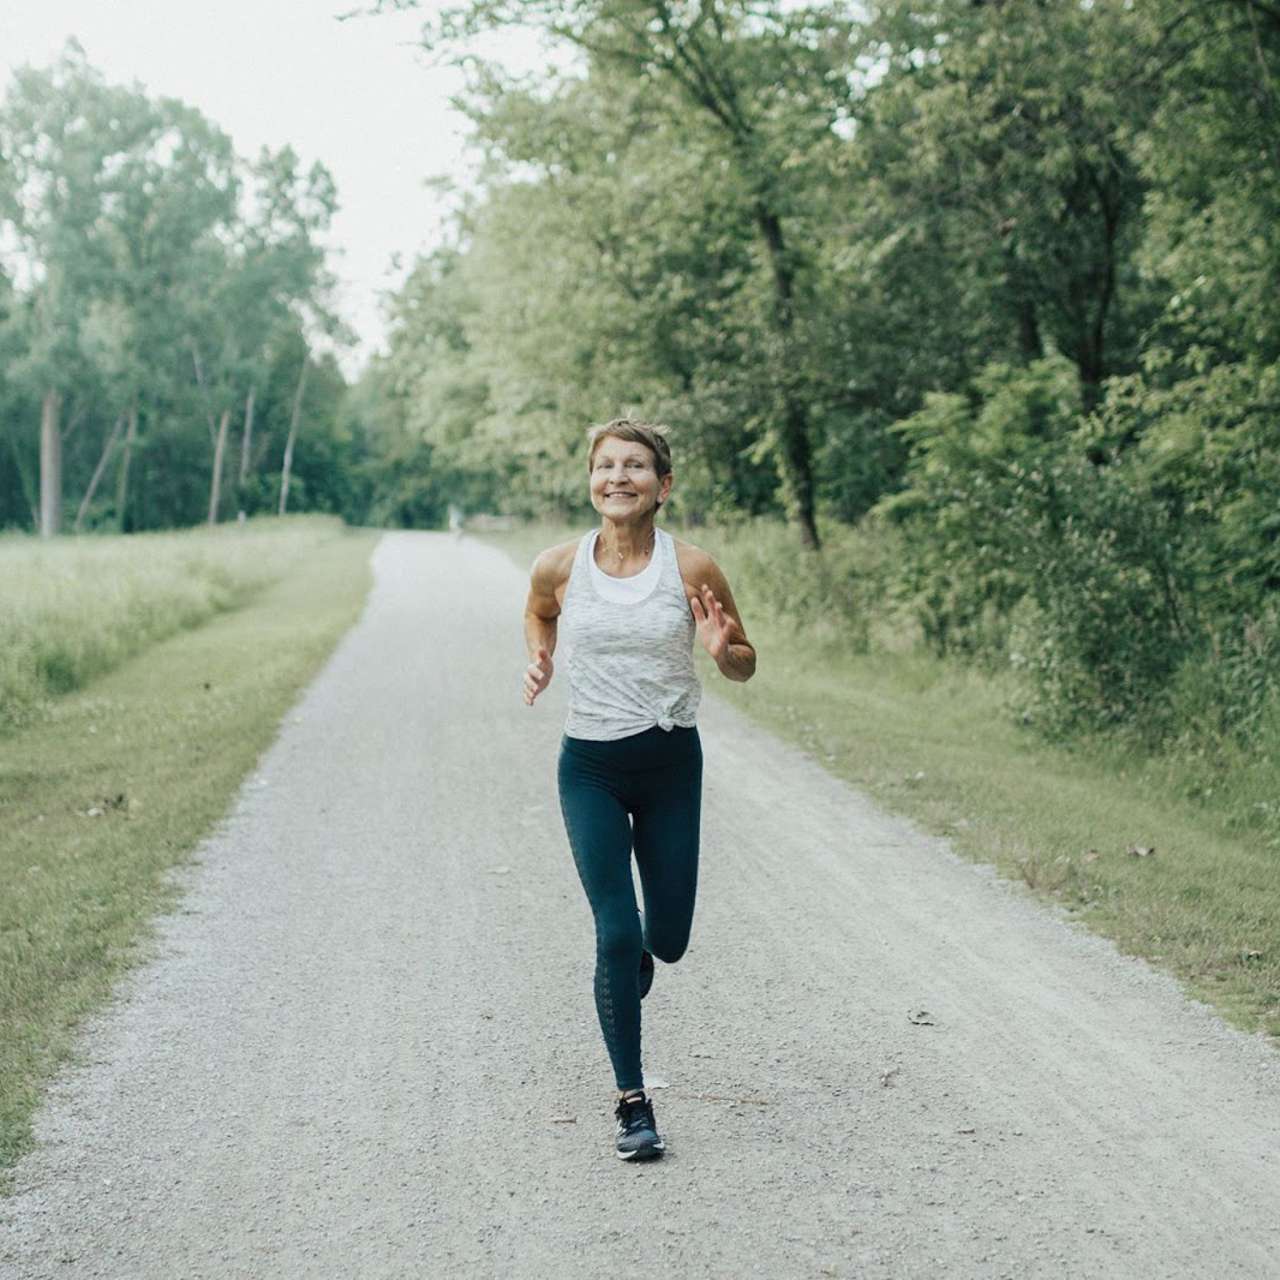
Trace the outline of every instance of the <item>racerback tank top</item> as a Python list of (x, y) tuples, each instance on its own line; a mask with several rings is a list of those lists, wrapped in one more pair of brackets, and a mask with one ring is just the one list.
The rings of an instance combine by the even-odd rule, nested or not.
[[(673, 539), (661, 529), (655, 529), (654, 559), (659, 564), (630, 579), (608, 579), (594, 562), (595, 529), (579, 540), (558, 623), (565, 644), (570, 706), (564, 731), (568, 737), (597, 741), (617, 740), (658, 726), (665, 729), (694, 726), (701, 690), (693, 663), (692, 645), (696, 630), (679, 571)], [(639, 597), (624, 601), (616, 598), (611, 584), (634, 583)], [(608, 580), (606, 584), (596, 585), (596, 574)], [(642, 592), (647, 579), (653, 586)]]

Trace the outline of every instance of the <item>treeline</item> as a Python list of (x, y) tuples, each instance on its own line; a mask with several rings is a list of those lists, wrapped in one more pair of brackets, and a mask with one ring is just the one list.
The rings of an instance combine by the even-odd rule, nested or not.
[(106, 83), (72, 42), (53, 67), (17, 71), (0, 114), (0, 526), (44, 532), (168, 528), (263, 511), (314, 509), (361, 515), (371, 482), (358, 465), (363, 441), (344, 415), (345, 384), (332, 353), (347, 335), (334, 311), (322, 240), (336, 206), (334, 183), (322, 164), (305, 170), (289, 148), (244, 160), (217, 126), (185, 103)]
[(484, 185), (459, 216), (455, 243), (422, 260), (398, 300), (391, 354), (368, 372), (369, 401), (404, 439), (404, 509), (433, 507), (443, 487), (471, 503), (526, 513), (581, 510), (581, 427), (628, 408), (671, 423), (680, 464), (677, 510), (688, 520), (779, 513), (813, 549), (857, 522), (894, 540), (894, 555), (877, 558), (875, 591), (909, 611), (935, 649), (1024, 667), (1038, 692), (1029, 713), (1059, 730), (1128, 724), (1159, 740), (1185, 726), (1189, 707), (1217, 733), (1248, 736), (1274, 708), (1280, 628), (1280, 12), (1266, 0), (883, 2), (866, 9), (732, 0), (545, 0), (514, 6), (475, 1), (434, 11), (423, 39), (446, 57), (492, 26), (530, 20), (578, 50), (580, 73), (511, 78), (488, 66), (474, 72), (467, 108), (487, 160)]

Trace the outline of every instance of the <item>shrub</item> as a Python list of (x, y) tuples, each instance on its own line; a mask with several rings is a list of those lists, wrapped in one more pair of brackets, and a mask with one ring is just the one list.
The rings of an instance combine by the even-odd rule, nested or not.
[(879, 513), (900, 525), (906, 556), (892, 586), (919, 618), (925, 638), (937, 651), (1012, 662), (1029, 676), (1028, 714), (1051, 733), (1069, 733), (1123, 726), (1157, 742), (1198, 723), (1203, 733), (1248, 739), (1280, 687), (1280, 642), (1276, 642), (1276, 593), (1280, 586), (1280, 374), (1275, 367), (1229, 366), (1180, 377), (1166, 386), (1156, 385), (1154, 371), (1113, 383), (1103, 411), (1085, 420), (1075, 414), (1073, 376), (1064, 361), (1048, 360), (1022, 368), (991, 366), (977, 382), (973, 397), (937, 396), (896, 428), (911, 444), (905, 489), (880, 503)]

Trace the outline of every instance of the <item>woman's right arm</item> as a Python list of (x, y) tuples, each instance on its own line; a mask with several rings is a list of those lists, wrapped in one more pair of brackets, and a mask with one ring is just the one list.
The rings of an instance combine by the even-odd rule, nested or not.
[(557, 621), (561, 610), (557, 592), (565, 579), (563, 547), (555, 547), (541, 553), (534, 562), (524, 616), (524, 630), (529, 662), (525, 672), (523, 684), (524, 699), (527, 705), (533, 705), (536, 698), (549, 684), (554, 670), (552, 660), (557, 638)]

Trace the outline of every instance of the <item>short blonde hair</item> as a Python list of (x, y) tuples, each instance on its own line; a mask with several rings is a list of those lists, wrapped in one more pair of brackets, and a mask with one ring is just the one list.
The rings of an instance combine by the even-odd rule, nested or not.
[(610, 437), (645, 446), (654, 454), (655, 470), (660, 479), (672, 471), (670, 446), (665, 435), (668, 429), (665, 425), (648, 423), (636, 419), (623, 417), (614, 419), (606, 423), (593, 425), (588, 429), (588, 468), (593, 465), (595, 452), (603, 439)]

